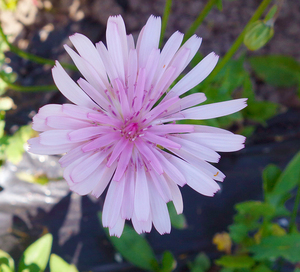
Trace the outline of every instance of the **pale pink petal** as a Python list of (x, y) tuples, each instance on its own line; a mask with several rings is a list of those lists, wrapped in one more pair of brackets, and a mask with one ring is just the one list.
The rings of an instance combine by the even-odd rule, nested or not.
[(159, 17), (155, 17), (151, 15), (148, 20), (144, 28), (144, 30), (141, 37), (140, 43), (137, 47), (139, 60), (139, 67), (143, 69), (146, 65), (149, 54), (152, 50), (153, 49), (157, 49), (159, 44), (161, 25), (161, 18)]
[(68, 99), (74, 103), (78, 105), (83, 106), (90, 108), (97, 106), (83, 91), (69, 76), (62, 67), (58, 61), (56, 61), (56, 65), (52, 69), (52, 73), (54, 81), (56, 85), (62, 94)]
[(107, 47), (112, 60), (115, 64), (116, 69), (120, 80), (124, 83), (125, 81), (125, 68), (127, 64), (128, 57), (127, 40), (125, 27), (124, 22), (121, 16), (110, 16), (108, 20), (107, 27), (106, 35)]
[(115, 236), (119, 238), (121, 237), (124, 227), (125, 223), (125, 220), (120, 217), (122, 216), (119, 216), (116, 223), (113, 227), (109, 228), (109, 235), (111, 236)]
[[(92, 195), (98, 198), (103, 192), (107, 186), (109, 182), (110, 182), (117, 165), (115, 162), (110, 168), (109, 168), (105, 166), (103, 169), (103, 170), (99, 176), (99, 180), (92, 192)], [(105, 163), (102, 164), (105, 165)]]
[(187, 181), (187, 184), (196, 191), (204, 195), (209, 196), (213, 196), (220, 188), (218, 184), (212, 179), (204, 173), (195, 167), (188, 163), (174, 156), (173, 156), (169, 158), (170, 162), (174, 165), (179, 169), (179, 171), (183, 173)]
[(89, 97), (93, 100), (102, 108), (107, 111), (108, 111), (109, 103), (99, 90), (99, 89), (97, 90), (90, 84), (85, 80), (82, 78), (80, 78), (77, 82), (79, 85)]
[(95, 187), (99, 181), (99, 177), (101, 177), (101, 173), (103, 172), (103, 168), (105, 168), (105, 167), (104, 163), (101, 168), (101, 165), (92, 173), (86, 178), (83, 180), (77, 183), (75, 183), (70, 186), (70, 190), (80, 195), (86, 195), (90, 193)]
[(105, 126), (90, 126), (88, 127), (83, 128), (75, 130), (74, 130), (68, 134), (70, 141), (75, 142), (79, 142), (89, 140), (94, 138), (95, 136), (105, 134), (113, 131), (111, 127)]
[(176, 142), (181, 145), (181, 149), (186, 151), (206, 161), (213, 162), (218, 162), (220, 158), (220, 155), (213, 150), (209, 148), (191, 141), (178, 137), (173, 136), (169, 136), (169, 137), (172, 141)]
[(121, 211), (121, 214), (122, 218), (129, 220), (133, 217), (134, 204), (135, 184), (134, 169), (132, 164), (131, 163), (128, 165), (128, 169), (125, 174), (125, 180), (126, 180), (125, 184), (123, 200)]
[(203, 120), (215, 118), (231, 114), (241, 110), (247, 106), (246, 101), (248, 99), (236, 99), (234, 100), (233, 100), (204, 105), (191, 108), (180, 112), (162, 119), (164, 123), (165, 122), (188, 119), (197, 120)]
[(87, 118), (88, 113), (92, 113), (95, 111), (86, 107), (81, 107), (76, 105), (70, 104), (63, 104), (62, 107), (62, 112), (71, 117), (80, 119), (84, 120), (88, 120), (88, 116)]
[(81, 163), (75, 168), (71, 171), (70, 176), (74, 183), (77, 183), (82, 181), (85, 179), (95, 171), (106, 157), (108, 153), (104, 152), (96, 152), (88, 157)]
[(183, 186), (186, 184), (186, 180), (184, 176), (168, 159), (168, 157), (173, 156), (170, 154), (165, 152), (157, 151), (159, 150), (154, 150), (155, 155), (156, 155), (163, 167), (164, 171), (174, 182), (182, 187)]
[(160, 145), (164, 147), (165, 148), (169, 148), (180, 149), (181, 147), (181, 145), (173, 141), (161, 136), (159, 136), (153, 133), (149, 132), (145, 132), (143, 138), (155, 144), (156, 145)]
[[(117, 181), (119, 181), (122, 177), (128, 165), (129, 161), (132, 157), (133, 144), (130, 141), (124, 148), (120, 156), (120, 158), (118, 162), (118, 166), (116, 172), (114, 176), (114, 180)], [(132, 172), (132, 169), (131, 170)]]
[(105, 200), (103, 208), (103, 212), (102, 217), (103, 226), (106, 227), (113, 228), (116, 224), (120, 215), (120, 211), (123, 198), (125, 183), (125, 179), (122, 179), (118, 182), (112, 180), (109, 186)]
[(177, 214), (181, 214), (183, 211), (183, 201), (181, 193), (178, 187), (170, 178), (166, 178), (167, 183), (169, 187), (172, 196), (172, 200), (177, 213)]
[(194, 125), (180, 124), (165, 124), (163, 125), (156, 125), (152, 126), (149, 128), (147, 128), (147, 131), (154, 133), (158, 135), (163, 135), (173, 133), (182, 133), (193, 132), (194, 130)]
[(84, 153), (81, 148), (81, 145), (79, 145), (79, 146), (67, 152), (67, 154), (66, 154), (59, 159), (59, 164), (60, 162), (61, 167), (66, 167), (74, 161), (78, 160), (80, 158), (84, 155)]
[(157, 191), (160, 195), (164, 201), (166, 203), (172, 200), (171, 192), (169, 188), (165, 178), (164, 175), (157, 175), (157, 173), (153, 171), (150, 171), (150, 177), (148, 173), (147, 174), (149, 182), (153, 182)]
[(147, 143), (138, 139), (135, 141), (135, 145), (140, 153), (144, 156), (144, 159), (148, 161), (153, 168), (158, 174), (162, 174), (163, 172), (163, 171), (162, 167), (157, 158), (154, 154), (153, 152), (153, 148), (150, 148), (150, 145)]
[(220, 152), (228, 152), (237, 151), (243, 148), (244, 148), (245, 137), (240, 135), (230, 134), (205, 133), (192, 133), (194, 134), (184, 135), (181, 136), (182, 138), (199, 144)]
[(148, 219), (150, 212), (150, 204), (149, 199), (148, 182), (146, 176), (145, 169), (144, 171), (144, 166), (140, 165), (137, 165), (135, 181), (135, 185), (134, 204), (134, 211), (139, 222), (140, 221), (145, 221)]
[(29, 146), (29, 152), (34, 154), (45, 155), (50, 155), (61, 154), (67, 152), (72, 149), (79, 145), (75, 143), (62, 144), (50, 145), (45, 145), (40, 143), (40, 137), (35, 137), (37, 138), (32, 138), (28, 140)]
[(134, 212), (131, 220), (135, 230), (138, 234), (145, 233), (145, 232), (148, 233), (151, 231), (152, 227), (152, 218), (150, 213), (149, 216), (147, 220), (145, 221), (139, 221), (136, 216)]
[(179, 48), (182, 42), (183, 38), (184, 35), (178, 31), (176, 31), (168, 40), (163, 48), (161, 52), (159, 61), (156, 73), (154, 77), (154, 82), (158, 82), (161, 77), (166, 70), (170, 62)]
[(209, 163), (203, 160), (198, 157), (191, 154), (181, 149), (182, 150), (173, 150), (173, 153), (196, 167), (201, 171), (207, 175), (214, 180), (222, 182), (224, 180), (225, 176), (221, 171)]
[(166, 204), (156, 190), (156, 189), (152, 183), (149, 183), (149, 190), (150, 200), (151, 212), (153, 220), (153, 224), (157, 231), (161, 234), (170, 233), (171, 229), (171, 223), (168, 210)]
[[(169, 107), (167, 112), (161, 116), (167, 116), (174, 113), (184, 110), (184, 109), (192, 107), (197, 105), (205, 101), (206, 99), (206, 98), (205, 94), (201, 93), (195, 93), (182, 98), (171, 106), (172, 107)], [(164, 101), (170, 98), (170, 97), (172, 97), (167, 95), (164, 100)]]
[(174, 94), (179, 96), (183, 94), (197, 85), (201, 82), (209, 75), (216, 65), (219, 58), (214, 52), (213, 52), (208, 55), (200, 62), (187, 74), (170, 90), (169, 94), (174, 93)]
[(92, 42), (85, 36), (81, 34), (77, 33), (69, 37), (72, 43), (80, 55), (91, 64), (98, 73), (100, 76), (105, 85), (108, 86), (108, 81), (107, 79), (104, 65), (97, 50)]
[(90, 126), (91, 124), (91, 122), (80, 120), (69, 117), (61, 116), (56, 116), (55, 115), (47, 117), (45, 121), (48, 126), (55, 129), (60, 129), (69, 130), (85, 128)]
[(94, 88), (101, 92), (103, 92), (106, 88), (99, 75), (98, 74), (90, 64), (76, 53), (69, 47), (66, 45), (63, 46), (81, 73), (90, 83)]
[(50, 145), (52, 146), (65, 144), (69, 144), (71, 143), (69, 138), (68, 135), (72, 130), (48, 130), (50, 131), (46, 131), (40, 134), (40, 143), (44, 145)]

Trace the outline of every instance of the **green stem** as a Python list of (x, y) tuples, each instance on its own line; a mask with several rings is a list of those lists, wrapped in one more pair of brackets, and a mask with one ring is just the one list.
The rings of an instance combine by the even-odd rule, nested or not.
[(300, 202), (300, 183), (298, 186), (297, 192), (293, 209), (290, 221), (289, 228), (288, 232), (290, 233), (294, 231), (295, 230), (297, 230), (296, 222), (297, 212), (298, 214), (298, 209)]
[(227, 52), (223, 58), (210, 75), (205, 82), (206, 84), (211, 82), (214, 77), (218, 74), (225, 65), (232, 57), (239, 48), (243, 42), (244, 37), (247, 27), (252, 23), (258, 20), (264, 12), (272, 0), (263, 0), (243, 30), (235, 41), (231, 47)]
[(207, 4), (205, 6), (197, 18), (190, 27), (187, 31), (184, 37), (183, 43), (189, 39), (195, 32), (200, 25), (201, 25), (203, 21), (210, 11), (217, 1), (218, 0), (208, 0)]
[(8, 81), (4, 76), (0, 74), (0, 79), (4, 81), (10, 89), (11, 89), (22, 92), (42, 92), (57, 90), (57, 89), (56, 85), (51, 85), (33, 86), (22, 86), (14, 84)]
[[(32, 61), (36, 63), (43, 64), (48, 64), (52, 66), (56, 65), (55, 64), (55, 61), (50, 59), (43, 58), (30, 53), (24, 51), (15, 46), (9, 42), (5, 34), (4, 33), (2, 28), (0, 24), (0, 36), (3, 40), (9, 47), (10, 51), (25, 59)], [(74, 71), (78, 71), (78, 70), (75, 65), (70, 64), (66, 63), (61, 63), (61, 64), (63, 67)]]
[(161, 48), (162, 44), (164, 37), (167, 24), (168, 20), (171, 10), (172, 0), (166, 0), (165, 9), (164, 7), (164, 12), (162, 20), (162, 24), (160, 40), (159, 46), (160, 46)]

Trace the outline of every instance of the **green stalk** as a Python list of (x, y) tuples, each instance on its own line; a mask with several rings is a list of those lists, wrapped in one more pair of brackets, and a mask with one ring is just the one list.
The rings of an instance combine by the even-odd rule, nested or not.
[(252, 23), (258, 20), (264, 12), (272, 0), (263, 0), (243, 30), (235, 41), (231, 47), (227, 52), (221, 61), (212, 72), (208, 78), (206, 79), (205, 84), (210, 83), (212, 80), (221, 70), (237, 51), (243, 42), (244, 36), (246, 32), (247, 27)]
[[(52, 66), (56, 65), (55, 64), (55, 61), (50, 59), (43, 58), (30, 53), (24, 51), (15, 46), (8, 41), (6, 35), (5, 35), (1, 26), (1, 23), (0, 25), (0, 36), (3, 40), (9, 47), (10, 51), (16, 54), (22, 58), (26, 59), (39, 64), (48, 64)], [(66, 63), (61, 63), (61, 64), (63, 67), (74, 71), (78, 71), (78, 70), (75, 65), (70, 64)]]
[(298, 214), (298, 209), (300, 202), (300, 183), (298, 186), (297, 192), (293, 209), (290, 221), (289, 228), (288, 232), (291, 233), (296, 230), (297, 230), (296, 222), (297, 212)]
[(7, 80), (5, 77), (0, 74), (0, 79), (4, 81), (10, 89), (11, 89), (22, 92), (42, 92), (57, 90), (57, 89), (56, 85), (51, 85), (33, 86), (22, 86), (14, 84), (8, 81)]
[(205, 6), (197, 18), (190, 27), (187, 31), (184, 37), (183, 43), (189, 39), (195, 32), (200, 25), (201, 25), (203, 21), (210, 11), (215, 4), (216, 4), (217, 0), (208, 0), (207, 4)]
[(163, 46), (162, 45), (162, 44), (164, 37), (167, 24), (168, 20), (171, 10), (172, 0), (166, 0), (165, 9), (164, 7), (164, 12), (162, 20), (162, 24), (160, 40), (159, 47)]

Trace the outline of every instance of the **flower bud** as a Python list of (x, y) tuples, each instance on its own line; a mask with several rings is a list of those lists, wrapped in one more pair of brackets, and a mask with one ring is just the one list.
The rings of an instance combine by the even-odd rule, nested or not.
[(244, 43), (249, 50), (257, 50), (264, 46), (272, 37), (274, 34), (273, 21), (272, 19), (266, 22), (259, 20), (249, 25), (247, 29), (244, 38)]

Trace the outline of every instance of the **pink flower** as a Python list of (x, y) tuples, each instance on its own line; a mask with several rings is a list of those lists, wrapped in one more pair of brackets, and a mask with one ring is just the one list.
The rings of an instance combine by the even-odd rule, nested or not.
[(77, 81), (78, 85), (71, 79), (58, 62), (52, 70), (54, 81), (61, 93), (75, 104), (52, 104), (42, 107), (33, 119), (33, 129), (40, 132), (39, 136), (29, 140), (30, 152), (37, 154), (57, 154), (66, 153), (59, 161), (64, 170), (64, 177), (73, 191), (81, 195), (92, 194), (98, 198), (108, 186), (108, 190), (103, 209), (103, 226), (109, 228), (110, 234), (119, 237), (122, 233), (125, 219), (131, 220), (137, 233), (150, 232), (152, 223), (160, 234), (169, 233), (171, 229), (170, 220), (166, 203), (172, 200), (179, 215), (183, 210), (183, 201), (178, 187), (186, 184), (203, 195), (212, 196), (220, 189), (216, 181), (223, 181), (225, 175), (208, 162), (217, 163), (221, 156), (215, 151), (228, 152), (243, 149), (245, 138), (222, 129), (200, 125), (176, 124), (176, 120), (203, 120), (228, 115), (243, 109), (246, 105), (246, 98), (199, 106), (206, 98), (203, 93), (197, 93), (181, 98), (179, 97), (198, 84), (210, 74), (219, 59), (215, 52), (208, 55), (169, 91), (170, 85), (186, 67), (200, 47), (201, 39), (194, 34), (181, 48), (183, 33), (176, 32), (171, 36), (162, 50), (158, 49), (161, 25), (161, 18), (151, 16), (142, 30), (135, 45), (132, 35), (126, 35), (125, 25), (121, 16), (109, 17), (106, 34), (107, 47), (100, 41), (95, 47), (88, 38), (80, 34), (72, 35), (70, 39), (79, 55), (65, 44), (65, 48), (84, 77)]

